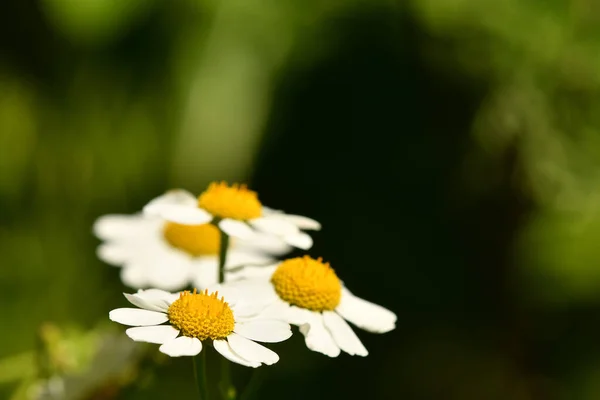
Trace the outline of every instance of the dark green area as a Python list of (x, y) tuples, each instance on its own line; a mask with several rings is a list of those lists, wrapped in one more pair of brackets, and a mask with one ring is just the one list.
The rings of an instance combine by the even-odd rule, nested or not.
[[(283, 1), (213, 2), (177, 0), (171, 2), (94, 0), (84, 5), (72, 0), (7, 1), (0, 8), (0, 305), (3, 315), (0, 333), (0, 398), (25, 399), (18, 392), (36, 378), (40, 329), (48, 321), (66, 332), (75, 325), (73, 350), (86, 369), (93, 340), (83, 333), (108, 331), (124, 337), (123, 328), (107, 322), (108, 310), (126, 305), (117, 270), (97, 260), (91, 226), (98, 216), (109, 213), (131, 213), (168, 188), (181, 187), (197, 193), (211, 180), (249, 181), (265, 205), (316, 218), (324, 225), (309, 253), (329, 261), (352, 292), (398, 313), (398, 329), (382, 336), (356, 330), (371, 354), (365, 359), (343, 355), (334, 360), (306, 350), (300, 334), (271, 347), (281, 355), (281, 362), (263, 370), (259, 399), (331, 399), (335, 398), (480, 400), (595, 399), (600, 395), (600, 245), (600, 52), (600, 8), (592, 1), (503, 1), (455, 0), (298, 2)], [(195, 398), (192, 360), (165, 358), (152, 346), (147, 354), (131, 353), (141, 366), (91, 386), (85, 400)], [(250, 378), (250, 370), (234, 365), (233, 381), (242, 387)]]

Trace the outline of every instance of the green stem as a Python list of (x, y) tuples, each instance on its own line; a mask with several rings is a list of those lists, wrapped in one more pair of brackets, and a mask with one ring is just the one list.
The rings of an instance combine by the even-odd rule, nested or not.
[(225, 400), (235, 400), (237, 396), (236, 390), (231, 381), (230, 368), (230, 361), (225, 358), (226, 357), (221, 357), (221, 378), (220, 387), (222, 398)]
[(223, 283), (225, 279), (225, 266), (229, 244), (229, 235), (221, 230), (220, 231), (220, 238), (219, 261), (219, 283)]
[(262, 382), (262, 377), (263, 379), (262, 372), (263, 368), (257, 368), (253, 370), (252, 375), (249, 382), (239, 400), (250, 400), (256, 398), (257, 393), (260, 386)]
[[(230, 372), (230, 361), (221, 356), (221, 381), (219, 386), (223, 400), (235, 400), (237, 395), (235, 388), (232, 384)], [(219, 283), (223, 283), (225, 280), (225, 267), (229, 245), (229, 235), (221, 230), (220, 231), (219, 267)]]
[(209, 400), (209, 396), (206, 377), (206, 354), (208, 349), (204, 349), (197, 356), (193, 357), (193, 366), (196, 383), (198, 388), (199, 396), (200, 400)]

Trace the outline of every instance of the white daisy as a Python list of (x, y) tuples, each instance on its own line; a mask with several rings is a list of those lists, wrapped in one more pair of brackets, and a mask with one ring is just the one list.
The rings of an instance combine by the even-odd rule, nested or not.
[[(132, 327), (126, 330), (126, 334), (135, 341), (160, 344), (159, 351), (172, 357), (187, 356), (194, 356), (200, 353), (204, 345), (211, 343), (220, 354), (231, 361), (248, 367), (257, 367), (263, 364), (270, 365), (275, 363), (280, 359), (276, 353), (255, 342), (276, 343), (288, 339), (292, 333), (289, 325), (281, 320), (264, 318), (257, 315), (263, 307), (239, 296), (236, 291), (220, 286), (218, 292), (211, 293), (207, 290), (199, 293), (186, 291), (174, 294), (157, 289), (141, 290), (134, 294), (125, 294), (126, 298), (138, 308), (121, 308), (113, 310), (109, 313), (110, 320)], [(219, 292), (223, 295), (220, 299)]]
[(291, 259), (266, 267), (246, 267), (232, 275), (229, 285), (237, 288), (256, 301), (269, 306), (260, 314), (264, 316), (275, 315), (292, 324), (299, 326), (308, 348), (335, 358), (343, 351), (351, 355), (367, 356), (368, 352), (347, 322), (348, 321), (360, 328), (375, 333), (384, 333), (395, 329), (396, 315), (388, 309), (362, 299), (354, 295), (344, 286), (328, 263), (323, 263), (321, 259), (315, 259), (306, 256)]
[[(212, 224), (184, 225), (139, 213), (131, 215), (108, 215), (100, 217), (94, 224), (94, 231), (97, 237), (106, 241), (97, 248), (98, 257), (109, 264), (122, 267), (121, 278), (124, 284), (137, 289), (150, 287), (173, 291), (182, 289), (190, 285), (203, 289), (218, 282), (218, 256), (221, 238), (218, 228)], [(291, 247), (272, 235), (258, 234), (247, 240), (230, 240), (225, 269), (237, 267), (242, 265), (272, 263), (275, 257), (291, 251)], [(185, 204), (187, 194), (176, 191), (170, 191), (162, 197), (172, 204)]]
[(290, 214), (264, 207), (258, 199), (256, 192), (247, 189), (245, 185), (234, 184), (230, 186), (223, 182), (210, 184), (207, 190), (200, 194), (198, 198), (187, 192), (181, 192), (181, 197), (186, 196), (185, 205), (181, 202), (174, 203), (168, 198), (161, 196), (153, 200), (144, 207), (144, 212), (148, 215), (159, 216), (167, 220), (182, 224), (199, 224), (213, 221), (218, 223), (219, 228), (230, 236), (245, 239), (250, 238), (257, 232), (262, 232), (279, 237), (289, 245), (306, 250), (312, 246), (312, 238), (300, 230), (319, 230), (322, 226), (311, 218)]

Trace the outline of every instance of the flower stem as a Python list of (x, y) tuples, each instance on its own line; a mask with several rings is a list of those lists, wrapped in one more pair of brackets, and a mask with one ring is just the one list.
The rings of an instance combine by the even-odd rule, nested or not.
[(263, 368), (257, 368), (252, 371), (252, 375), (249, 382), (239, 400), (251, 400), (256, 398), (258, 390), (261, 385), (263, 378)]
[[(223, 400), (235, 400), (237, 396), (235, 388), (231, 382), (230, 367), (230, 361), (221, 356), (221, 381), (219, 386)], [(229, 245), (229, 235), (221, 230), (220, 231), (219, 267), (219, 283), (223, 283), (225, 279), (225, 267)]]
[(229, 235), (221, 230), (220, 231), (220, 238), (219, 261), (219, 283), (223, 283), (225, 279), (225, 266), (229, 244)]
[(237, 396), (236, 390), (231, 381), (230, 368), (230, 362), (225, 358), (221, 356), (221, 378), (220, 387), (221, 393), (223, 400), (236, 400)]
[(209, 396), (206, 377), (206, 354), (208, 349), (204, 349), (204, 351), (201, 351), (197, 356), (193, 357), (193, 366), (195, 378), (197, 386), (199, 393), (199, 400), (209, 400)]

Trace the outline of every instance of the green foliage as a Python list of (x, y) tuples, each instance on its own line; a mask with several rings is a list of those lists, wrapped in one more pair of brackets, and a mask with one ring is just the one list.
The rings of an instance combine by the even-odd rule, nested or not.
[[(600, 302), (600, 247), (596, 242), (600, 232), (600, 7), (592, 0), (567, 1), (415, 0), (406, 6), (398, 1), (212, 1), (92, 0), (43, 0), (38, 11), (32, 4), (23, 6), (22, 30), (15, 34), (15, 56), (6, 45), (6, 57), (0, 58), (0, 284), (0, 303), (11, 328), (0, 331), (0, 397), (19, 400), (54, 374), (65, 376), (74, 399), (92, 395), (99, 387), (115, 398), (162, 398), (194, 392), (187, 376), (163, 359), (156, 372), (138, 368), (139, 355), (116, 338), (124, 338), (97, 326), (110, 309), (121, 304), (118, 273), (95, 259), (91, 224), (101, 214), (137, 212), (146, 200), (170, 187), (199, 188), (214, 178), (243, 181), (251, 177), (269, 118), (274, 118), (274, 93), (281, 78), (318, 63), (340, 44), (336, 21), (357, 18), (375, 8), (393, 16), (398, 26), (417, 20), (419, 32), (418, 57), (442, 77), (467, 78), (486, 93), (470, 123), (472, 141), (461, 173), (475, 201), (497, 191), (506, 179), (530, 209), (519, 231), (514, 234), (510, 256), (519, 268), (514, 277), (515, 298), (548, 312)], [(452, 369), (452, 358), (465, 356), (464, 368), (454, 371), (454, 381), (439, 381), (458, 398), (486, 398), (493, 387), (506, 398), (528, 398), (521, 384), (531, 378), (495, 350), (470, 348), (462, 339), (437, 342), (441, 350), (436, 352), (429, 347), (436, 337), (419, 341), (405, 362), (420, 367), (410, 373), (427, 378), (425, 385), (415, 381), (415, 393), (429, 393), (430, 375), (439, 376)], [(556, 398), (597, 398), (598, 363), (573, 361)], [(41, 372), (38, 364), (37, 333), (42, 326), (57, 326), (64, 338), (50, 340), (44, 354), (52, 359), (48, 372)], [(118, 355), (115, 348), (131, 356), (131, 363), (111, 377)], [(289, 373), (318, 374), (301, 363), (287, 367)], [(157, 385), (159, 374), (178, 389)], [(406, 41), (400, 28), (391, 43)], [(62, 355), (75, 361), (59, 368)], [(507, 160), (514, 156), (514, 166), (507, 171)], [(506, 390), (505, 382), (519, 383)], [(478, 384), (469, 386), (475, 375)]]

